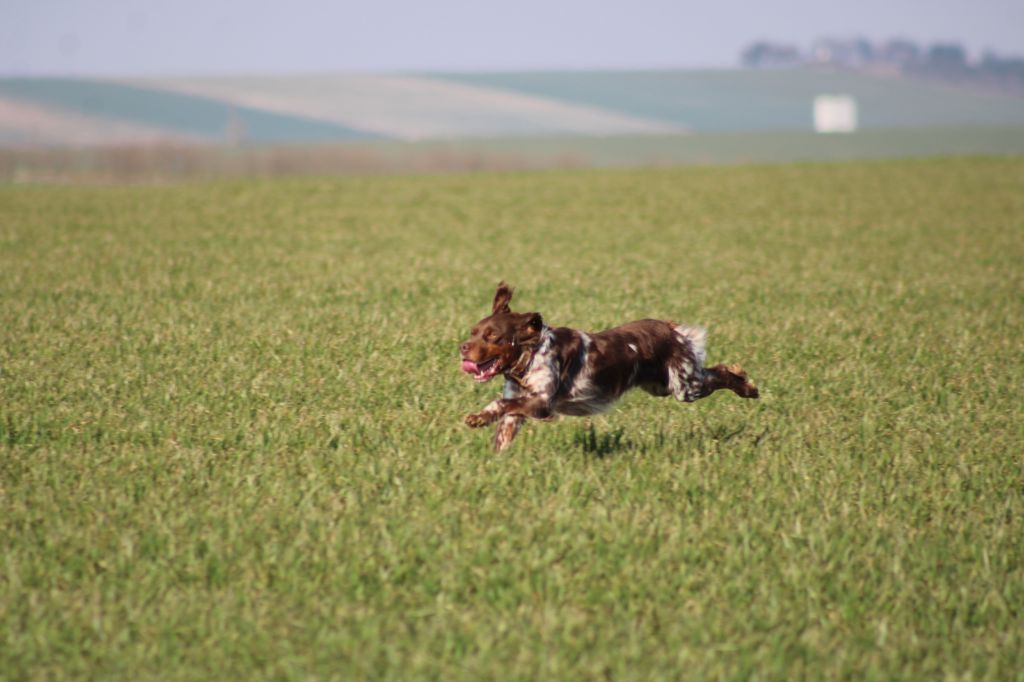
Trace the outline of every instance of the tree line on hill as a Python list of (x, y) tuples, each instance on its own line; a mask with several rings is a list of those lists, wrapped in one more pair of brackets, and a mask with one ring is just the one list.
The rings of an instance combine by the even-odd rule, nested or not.
[(786, 68), (813, 66), (848, 69), (883, 74), (905, 74), (980, 85), (1024, 93), (1024, 58), (1001, 56), (993, 52), (987, 52), (977, 61), (970, 60), (964, 47), (957, 43), (936, 43), (926, 46), (904, 39), (894, 39), (875, 44), (861, 37), (847, 40), (819, 39), (807, 50), (802, 50), (795, 45), (762, 41), (750, 45), (741, 52), (741, 63), (747, 68)]

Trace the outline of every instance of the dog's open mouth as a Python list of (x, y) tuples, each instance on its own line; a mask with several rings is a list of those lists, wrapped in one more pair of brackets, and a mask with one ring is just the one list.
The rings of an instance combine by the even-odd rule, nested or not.
[(467, 359), (463, 359), (461, 367), (463, 371), (473, 375), (474, 380), (478, 382), (484, 382), (488, 381), (498, 374), (498, 358), (496, 357), (482, 363), (477, 363)]

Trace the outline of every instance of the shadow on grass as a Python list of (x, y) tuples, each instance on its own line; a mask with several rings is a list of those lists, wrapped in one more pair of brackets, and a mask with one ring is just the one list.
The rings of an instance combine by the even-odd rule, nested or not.
[(593, 422), (572, 431), (572, 445), (587, 454), (602, 459), (630, 451), (646, 452), (650, 450), (663, 450), (666, 446), (681, 445), (702, 449), (711, 444), (719, 445), (724, 443), (747, 444), (755, 448), (763, 441), (768, 432), (768, 428), (747, 438), (743, 437), (749, 428), (745, 423), (734, 428), (721, 424), (692, 428), (686, 433), (667, 434), (664, 430), (659, 430), (651, 436), (638, 440), (628, 437), (626, 429), (619, 427), (606, 431), (598, 432)]
[[(637, 449), (637, 444), (633, 441), (624, 437), (625, 430), (621, 428), (616, 428), (608, 432), (597, 433), (593, 423), (589, 423), (586, 427), (575, 429), (572, 437), (574, 446), (581, 449), (585, 453), (593, 455), (598, 459), (602, 459), (618, 452)], [(658, 438), (663, 438), (663, 434), (659, 431)]]

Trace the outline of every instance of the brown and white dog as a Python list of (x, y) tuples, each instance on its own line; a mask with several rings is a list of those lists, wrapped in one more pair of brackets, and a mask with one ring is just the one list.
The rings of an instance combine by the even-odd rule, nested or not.
[(668, 321), (644, 319), (596, 333), (545, 325), (540, 313), (513, 313), (509, 306), (514, 290), (501, 281), (494, 296), (492, 313), (473, 326), (470, 338), (460, 345), (462, 369), (479, 382), (486, 382), (501, 373), (505, 379), (503, 395), (479, 412), (467, 415), (464, 422), (473, 429), (497, 422), (494, 446), (499, 451), (510, 445), (526, 418), (549, 420), (559, 414), (583, 416), (605, 411), (628, 390), (638, 387), (657, 397), (672, 395), (680, 401), (691, 402), (726, 388), (745, 398), (758, 398), (758, 391), (738, 364), (704, 367), (706, 331), (702, 328), (677, 324)]

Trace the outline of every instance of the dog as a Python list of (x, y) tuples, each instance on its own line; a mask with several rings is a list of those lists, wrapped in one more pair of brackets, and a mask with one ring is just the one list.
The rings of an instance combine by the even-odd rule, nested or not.
[(760, 393), (739, 364), (704, 367), (706, 332), (702, 327), (682, 325), (663, 320), (643, 319), (593, 334), (565, 327), (548, 327), (538, 312), (516, 313), (509, 308), (514, 290), (502, 281), (495, 292), (491, 314), (472, 327), (470, 338), (460, 345), (461, 369), (483, 384), (501, 374), (505, 379), (502, 397), (464, 418), (465, 424), (475, 429), (497, 422), (493, 445), (498, 452), (509, 446), (526, 419), (553, 420), (557, 415), (584, 416), (600, 413), (610, 408), (625, 392), (637, 387), (656, 397), (673, 396), (682, 402), (692, 402), (725, 388), (744, 398), (757, 399)]

